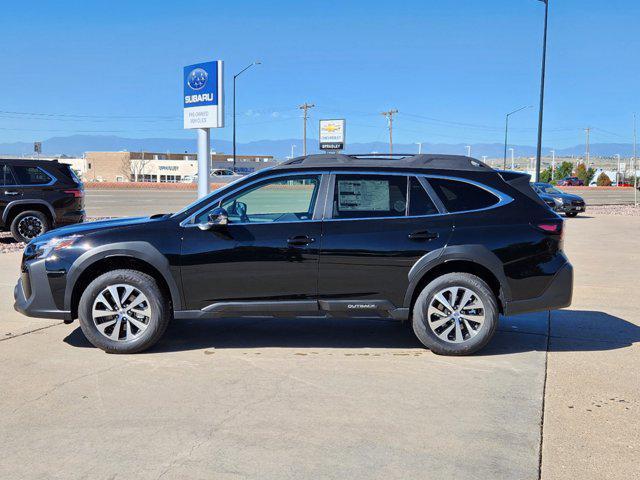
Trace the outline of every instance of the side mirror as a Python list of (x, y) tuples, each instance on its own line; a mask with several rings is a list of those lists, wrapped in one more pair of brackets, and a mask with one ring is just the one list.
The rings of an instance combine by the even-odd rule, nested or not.
[(208, 230), (216, 226), (224, 226), (228, 224), (228, 213), (223, 207), (217, 207), (209, 213), (207, 221), (203, 223), (198, 224), (198, 227), (202, 230)]

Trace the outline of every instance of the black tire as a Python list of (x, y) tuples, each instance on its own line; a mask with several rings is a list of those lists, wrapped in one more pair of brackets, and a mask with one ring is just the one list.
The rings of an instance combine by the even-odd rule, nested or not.
[(34, 238), (43, 234), (50, 229), (50, 221), (47, 215), (39, 211), (34, 210), (22, 211), (12, 220), (10, 228), (13, 238), (18, 242), (22, 242), (27, 243)]
[[(82, 294), (78, 307), (78, 315), (81, 328), (85, 336), (92, 344), (108, 353), (128, 354), (141, 352), (153, 346), (163, 335), (171, 319), (171, 311), (169, 301), (162, 293), (153, 277), (139, 271), (122, 269), (111, 271), (101, 275), (91, 282)], [(122, 284), (130, 285), (141, 292), (147, 298), (151, 313), (149, 316), (147, 328), (136, 338), (132, 340), (112, 340), (100, 332), (93, 319), (92, 310), (98, 295), (108, 287)], [(125, 329), (131, 327), (125, 325)]]
[[(420, 293), (414, 305), (412, 320), (414, 332), (423, 345), (435, 353), (441, 355), (460, 356), (473, 354), (485, 346), (491, 339), (495, 333), (499, 318), (499, 311), (497, 301), (494, 294), (486, 282), (474, 275), (460, 272), (446, 274), (431, 281)], [(448, 288), (461, 287), (469, 291), (480, 300), (483, 306), (484, 321), (477, 329), (474, 336), (469, 335), (467, 325), (477, 326), (477, 323), (464, 322), (460, 319), (462, 337), (468, 334), (469, 338), (459, 343), (453, 343), (441, 339), (427, 323), (429, 321), (427, 313), (429, 307), (437, 294)], [(457, 320), (451, 320), (440, 328), (445, 330)], [(457, 302), (462, 304), (462, 298)], [(463, 310), (469, 314), (469, 310)], [(441, 318), (436, 315), (435, 319)]]
[(565, 212), (565, 216), (568, 217), (576, 217), (578, 214), (578, 212)]

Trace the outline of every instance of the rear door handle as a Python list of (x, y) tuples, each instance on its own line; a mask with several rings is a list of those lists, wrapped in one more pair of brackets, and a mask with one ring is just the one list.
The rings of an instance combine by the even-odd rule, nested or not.
[(315, 239), (305, 235), (299, 235), (301, 236), (296, 236), (288, 238), (287, 243), (292, 246), (305, 246), (315, 241)]
[(409, 239), (415, 241), (425, 241), (432, 240), (438, 238), (439, 234), (437, 233), (431, 232), (424, 230), (426, 231), (419, 231), (410, 233), (408, 236)]
[(4, 191), (4, 195), (11, 196), (16, 196), (20, 194), (20, 192), (12, 191)]

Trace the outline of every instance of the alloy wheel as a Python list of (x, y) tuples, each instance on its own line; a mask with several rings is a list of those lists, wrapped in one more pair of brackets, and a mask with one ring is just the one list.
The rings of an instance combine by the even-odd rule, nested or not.
[(150, 304), (146, 296), (134, 286), (126, 284), (117, 284), (109, 286), (102, 290), (93, 303), (92, 312), (92, 318), (95, 326), (102, 335), (112, 340), (124, 342), (134, 340), (142, 335), (149, 325), (152, 313)]
[(38, 236), (43, 233), (44, 227), (43, 223), (38, 217), (29, 215), (21, 219), (18, 224), (18, 231), (21, 236), (26, 239), (30, 240)]
[(485, 318), (485, 307), (479, 295), (468, 287), (452, 286), (438, 291), (433, 297), (428, 308), (426, 321), (429, 327), (441, 340), (451, 343), (462, 343), (476, 336), (483, 326)]

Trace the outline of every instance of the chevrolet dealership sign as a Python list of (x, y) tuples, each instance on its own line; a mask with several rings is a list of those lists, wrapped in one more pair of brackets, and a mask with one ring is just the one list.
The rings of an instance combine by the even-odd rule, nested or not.
[(224, 128), (223, 91), (223, 61), (212, 61), (184, 67), (183, 84), (184, 116), (184, 129), (207, 128)]
[(320, 148), (322, 150), (340, 150), (344, 149), (345, 141), (345, 119), (338, 119), (336, 120), (320, 120), (319, 130), (320, 134), (319, 136)]

